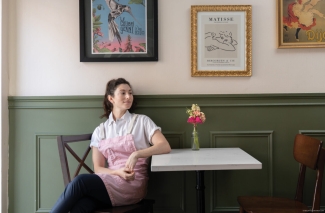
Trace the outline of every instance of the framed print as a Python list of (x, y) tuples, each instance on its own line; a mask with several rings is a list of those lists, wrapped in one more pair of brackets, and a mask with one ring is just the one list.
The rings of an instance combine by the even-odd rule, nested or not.
[(157, 0), (79, 0), (80, 36), (80, 62), (119, 62), (152, 61), (158, 61), (158, 4)]
[(278, 26), (278, 48), (312, 48), (325, 47), (325, 0), (277, 0)]
[(251, 5), (195, 5), (191, 7), (191, 76), (252, 76), (252, 39), (251, 35), (252, 29), (252, 24)]

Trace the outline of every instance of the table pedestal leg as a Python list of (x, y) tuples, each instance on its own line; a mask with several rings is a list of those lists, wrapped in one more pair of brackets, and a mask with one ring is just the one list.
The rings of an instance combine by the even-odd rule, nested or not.
[(204, 180), (204, 171), (196, 171), (196, 189), (197, 207), (197, 212), (200, 213), (205, 213), (205, 196), (204, 189), (205, 191)]

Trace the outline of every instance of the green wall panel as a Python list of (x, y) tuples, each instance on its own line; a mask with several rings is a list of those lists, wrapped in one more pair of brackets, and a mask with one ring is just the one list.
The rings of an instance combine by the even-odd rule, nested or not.
[(262, 169), (260, 170), (212, 171), (213, 177), (211, 180), (211, 201), (212, 209), (216, 211), (231, 210), (237, 211), (237, 200), (237, 195), (248, 195), (271, 196), (273, 195), (272, 164), (272, 135), (273, 131), (214, 131), (210, 133), (211, 137), (211, 147), (221, 148), (234, 147), (239, 147), (257, 159), (262, 163)]
[[(173, 173), (165, 172), (150, 172), (150, 178), (149, 183), (148, 192), (147, 196), (152, 198), (156, 200), (155, 207), (154, 211), (158, 213), (163, 212), (178, 213), (185, 212), (185, 207), (184, 203), (185, 199), (185, 186), (184, 184), (186, 180), (185, 172), (171, 172)], [(185, 132), (168, 132), (164, 131), (164, 135), (170, 144), (172, 148), (179, 149), (184, 147), (185, 139)]]
[[(207, 119), (206, 123), (198, 127), (200, 138), (201, 147), (240, 147), (263, 163), (262, 170), (218, 171), (205, 171), (206, 199), (206, 212), (238, 212), (237, 195), (272, 195), (293, 198), (297, 181), (298, 165), (293, 158), (292, 151), (295, 134), (301, 133), (325, 140), (325, 94), (257, 94), (255, 95), (151, 95), (135, 96), (138, 100), (138, 107), (136, 113), (149, 115), (160, 127), (173, 148), (189, 148), (191, 135), (193, 127), (186, 122), (187, 118), (186, 108), (190, 108), (193, 103), (199, 104)], [(104, 119), (98, 118), (103, 113), (101, 96), (62, 96), (57, 97), (9, 97), (9, 117), (10, 127), (9, 150), (9, 213), (21, 213), (48, 212), (64, 188), (56, 142), (56, 136), (63, 134), (69, 135), (74, 134), (91, 133)], [(166, 212), (196, 212), (195, 181), (195, 171), (186, 172), (151, 172), (147, 196), (156, 200), (155, 211), (159, 213)], [(310, 205), (312, 197), (314, 174), (308, 170), (306, 181), (306, 188), (304, 196), (306, 204)], [(69, 164), (78, 165), (75, 160), (69, 155)], [(89, 142), (85, 142), (80, 148), (87, 146)], [(325, 208), (325, 200), (320, 204)], [(324, 185), (323, 196), (325, 191)]]
[(49, 212), (53, 204), (53, 200), (57, 199), (57, 198), (61, 193), (64, 188), (63, 181), (57, 177), (56, 179), (57, 175), (61, 173), (58, 152), (54, 151), (50, 152), (49, 150), (57, 150), (57, 146), (56, 137), (52, 135), (37, 135), (36, 138), (36, 191), (36, 212)]

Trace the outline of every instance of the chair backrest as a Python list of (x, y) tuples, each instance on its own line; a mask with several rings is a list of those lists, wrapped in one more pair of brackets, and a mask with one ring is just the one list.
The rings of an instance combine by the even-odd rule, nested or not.
[(319, 140), (305, 135), (299, 134), (297, 134), (295, 138), (294, 145), (294, 149), (293, 151), (295, 160), (304, 165), (314, 170), (317, 168), (318, 157), (321, 149), (322, 147), (322, 141)]
[[(84, 134), (82, 135), (70, 135), (66, 136), (62, 135), (61, 136), (57, 136), (57, 140), (60, 159), (63, 177), (65, 186), (67, 186), (71, 180), (68, 160), (67, 155), (68, 150), (71, 154), (79, 163), (74, 174), (72, 179), (76, 177), (79, 173), (83, 166), (89, 173), (94, 173), (90, 167), (86, 165), (85, 161), (90, 152), (91, 148), (88, 145), (82, 157), (79, 157), (73, 149), (69, 144), (79, 142), (90, 141), (92, 134)], [(132, 205), (112, 207), (105, 209), (96, 209), (95, 213), (107, 213), (111, 212), (118, 213), (135, 212), (133, 213), (146, 212), (153, 212), (153, 208), (154, 200), (145, 199), (140, 202), (136, 204)]]
[(88, 146), (85, 151), (82, 157), (79, 157), (75, 152), (69, 145), (71, 143), (81, 142), (90, 140), (92, 134), (85, 134), (81, 135), (71, 135), (67, 136), (61, 135), (62, 136), (57, 136), (57, 140), (60, 159), (61, 166), (62, 170), (63, 178), (65, 186), (71, 181), (69, 165), (67, 157), (67, 152), (68, 150), (71, 154), (79, 163), (74, 173), (74, 175), (72, 179), (76, 177), (79, 173), (82, 167), (83, 167), (90, 173), (94, 173), (92, 169), (87, 165), (85, 163), (85, 159), (86, 161), (88, 155), (90, 152), (91, 148)]
[(300, 168), (297, 187), (295, 198), (296, 201), (302, 202), (303, 196), (303, 192), (305, 179), (306, 167), (308, 167), (313, 170), (316, 170), (317, 174), (314, 193), (313, 200), (312, 210), (320, 210), (320, 200), (322, 183), (324, 167), (325, 159), (325, 149), (322, 148), (323, 142), (317, 139), (301, 134), (297, 134), (295, 138), (293, 152), (295, 160), (300, 163)]

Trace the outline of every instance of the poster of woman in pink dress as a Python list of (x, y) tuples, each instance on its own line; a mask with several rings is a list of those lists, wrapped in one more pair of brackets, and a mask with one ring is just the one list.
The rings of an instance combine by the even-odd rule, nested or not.
[(282, 19), (283, 31), (283, 43), (293, 43), (291, 42), (300, 43), (307, 42), (311, 43), (320, 42), (325, 42), (325, 0), (282, 0), (283, 15)]

